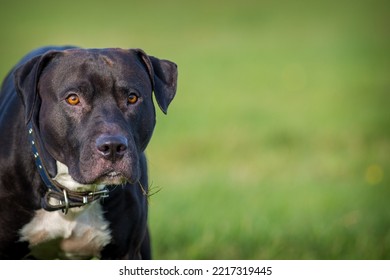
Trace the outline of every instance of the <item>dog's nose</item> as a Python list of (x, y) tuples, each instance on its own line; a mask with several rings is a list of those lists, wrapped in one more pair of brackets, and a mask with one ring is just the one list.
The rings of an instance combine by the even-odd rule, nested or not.
[(124, 136), (120, 136), (102, 135), (103, 136), (99, 136), (96, 140), (96, 147), (98, 151), (104, 158), (113, 162), (123, 157), (128, 147), (128, 143), (126, 138)]

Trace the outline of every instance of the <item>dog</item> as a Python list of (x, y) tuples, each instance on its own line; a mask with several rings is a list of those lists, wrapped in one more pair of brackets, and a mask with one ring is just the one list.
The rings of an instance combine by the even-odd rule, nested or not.
[(88, 259), (92, 258), (109, 259), (151, 259), (151, 248), (147, 222), (148, 210), (148, 189), (147, 164), (144, 152), (152, 136), (156, 121), (156, 116), (153, 98), (165, 114), (176, 93), (177, 83), (177, 65), (170, 61), (150, 56), (140, 49), (84, 49), (71, 46), (57, 47), (39, 48), (25, 56), (10, 72), (3, 82), (0, 95), (0, 259)]

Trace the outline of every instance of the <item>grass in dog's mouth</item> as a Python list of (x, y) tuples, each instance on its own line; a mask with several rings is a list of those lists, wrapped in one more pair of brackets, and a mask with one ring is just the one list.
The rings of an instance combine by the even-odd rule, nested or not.
[(154, 195), (161, 191), (163, 189), (160, 187), (153, 187), (153, 184), (149, 185), (147, 191), (140, 181), (138, 181), (138, 184), (144, 196), (148, 196), (146, 197), (149, 198)]

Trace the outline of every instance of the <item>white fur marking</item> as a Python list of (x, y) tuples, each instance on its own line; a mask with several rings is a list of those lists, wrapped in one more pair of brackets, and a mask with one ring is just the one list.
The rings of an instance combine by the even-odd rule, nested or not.
[(104, 185), (97, 185), (99, 184), (91, 185), (84, 185), (77, 182), (70, 176), (68, 169), (68, 167), (64, 164), (58, 161), (57, 162), (57, 175), (52, 179), (59, 183), (63, 186), (71, 190), (76, 191), (82, 191), (91, 190), (89, 191), (101, 190), (106, 186)]
[[(32, 247), (54, 239), (60, 238), (60, 248), (69, 258), (90, 257), (94, 256), (99, 258), (101, 249), (111, 241), (111, 237), (108, 223), (104, 218), (102, 208), (98, 200), (88, 205), (78, 208), (71, 208), (66, 216), (60, 211), (49, 212), (42, 209), (36, 211), (34, 218), (20, 230), (21, 241), (28, 241)], [(68, 172), (67, 166), (57, 161), (57, 175), (53, 179), (70, 189), (75, 190), (94, 190), (104, 188), (104, 185), (82, 185), (72, 179)]]

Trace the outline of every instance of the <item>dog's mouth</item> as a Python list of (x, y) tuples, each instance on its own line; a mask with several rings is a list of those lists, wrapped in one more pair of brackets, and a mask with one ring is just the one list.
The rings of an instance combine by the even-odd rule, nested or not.
[(97, 181), (99, 184), (110, 185), (119, 185), (124, 184), (127, 182), (127, 178), (120, 172), (112, 170), (105, 173), (98, 178)]
[(93, 179), (89, 180), (85, 182), (76, 181), (69, 173), (68, 167), (57, 160), (57, 172), (58, 170), (57, 176), (53, 178), (56, 181), (65, 187), (72, 190), (91, 190), (100, 189), (108, 185), (123, 185), (127, 182), (130, 180), (121, 172), (116, 170), (111, 169), (102, 173), (102, 174), (97, 176)]
[(107, 173), (106, 176), (112, 178), (119, 177), (117, 176), (121, 176), (123, 175), (119, 172), (113, 171), (111, 171)]

